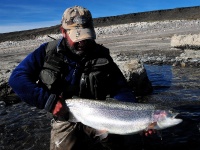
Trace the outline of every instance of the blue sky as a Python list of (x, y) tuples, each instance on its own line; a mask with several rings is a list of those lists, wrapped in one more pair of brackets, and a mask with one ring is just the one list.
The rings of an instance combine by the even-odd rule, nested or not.
[(0, 33), (4, 33), (9, 32), (25, 30), (43, 27), (47, 27), (60, 24), (60, 21), (63, 13), (66, 8), (76, 5), (79, 5), (88, 8), (91, 12), (94, 18), (112, 16), (133, 13), (149, 11), (166, 9), (170, 9), (182, 7), (200, 6), (200, 0), (0, 0)]

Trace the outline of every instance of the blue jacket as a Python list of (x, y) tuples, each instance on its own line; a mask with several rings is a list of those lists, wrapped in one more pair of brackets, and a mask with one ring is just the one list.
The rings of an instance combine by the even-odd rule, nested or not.
[[(37, 81), (39, 80), (39, 76), (40, 72), (43, 68), (44, 61), (46, 54), (45, 48), (47, 44), (48, 43), (44, 43), (38, 48), (27, 56), (13, 71), (9, 79), (9, 84), (13, 90), (21, 99), (23, 101), (33, 106), (36, 106), (37, 108), (44, 109), (47, 102), (48, 102), (49, 98), (52, 93), (46, 88), (42, 88), (42, 87), (38, 85)], [(120, 89), (118, 89), (113, 97), (114, 98), (121, 101), (128, 101), (135, 102), (135, 97), (132, 91), (128, 88), (127, 87), (126, 82), (120, 77), (118, 81), (116, 81), (119, 85)], [(78, 80), (71, 74), (79, 70), (72, 66), (77, 63), (75, 60), (71, 60), (71, 64), (69, 68), (69, 72), (65, 79), (66, 79), (68, 84), (73, 84), (74, 80)], [(116, 76), (121, 76), (121, 75), (116, 74)]]

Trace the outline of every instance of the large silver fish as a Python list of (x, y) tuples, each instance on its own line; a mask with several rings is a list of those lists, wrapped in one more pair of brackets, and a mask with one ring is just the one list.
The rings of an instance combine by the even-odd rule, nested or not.
[(155, 105), (151, 104), (134, 103), (126, 102), (120, 102), (116, 100), (108, 101), (103, 101), (84, 99), (66, 99), (66, 103), (69, 108), (71, 116), (75, 117), (70, 121), (80, 122), (86, 125), (101, 131), (106, 131), (109, 133), (125, 135), (130, 134), (134, 134), (144, 130), (153, 129), (159, 130), (174, 126), (182, 122), (182, 119), (175, 118), (178, 113), (172, 113), (170, 110), (160, 109)]

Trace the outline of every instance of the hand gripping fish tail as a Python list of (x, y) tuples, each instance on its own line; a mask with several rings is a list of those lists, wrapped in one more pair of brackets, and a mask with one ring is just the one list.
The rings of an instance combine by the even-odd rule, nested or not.
[(153, 129), (160, 130), (177, 125), (182, 122), (182, 119), (175, 118), (177, 115), (177, 113), (174, 113), (169, 110), (165, 109), (159, 109), (159, 106), (152, 104), (135, 103), (125, 102), (120, 102), (116, 100), (108, 101), (102, 101), (86, 99), (66, 99), (66, 103), (69, 108), (71, 119), (68, 121), (76, 122), (80, 122), (95, 129), (102, 131), (106, 131), (109, 133), (118, 134), (122, 135), (135, 134), (148, 129)]

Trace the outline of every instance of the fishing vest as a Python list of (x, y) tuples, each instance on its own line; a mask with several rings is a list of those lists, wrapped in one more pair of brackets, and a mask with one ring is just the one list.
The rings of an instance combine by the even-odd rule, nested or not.
[[(113, 88), (111, 87), (112, 75), (112, 66), (113, 62), (110, 58), (108, 49), (107, 49), (102, 46), (98, 45), (98, 48), (102, 49), (99, 51), (101, 51), (100, 55), (97, 54), (98, 57), (89, 60), (84, 63), (83, 68), (83, 72), (80, 79), (79, 92), (78, 97), (96, 99), (106, 99), (106, 97), (108, 97), (111, 92)], [(42, 83), (53, 93), (61, 93), (64, 87), (64, 83), (65, 77), (68, 73), (66, 69), (69, 64), (65, 61), (63, 52), (58, 52), (57, 49), (58, 40), (54, 40), (56, 41), (49, 42), (46, 47), (46, 54), (44, 62), (43, 68), (41, 71), (39, 76)]]

